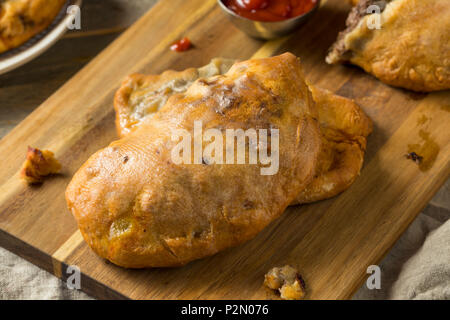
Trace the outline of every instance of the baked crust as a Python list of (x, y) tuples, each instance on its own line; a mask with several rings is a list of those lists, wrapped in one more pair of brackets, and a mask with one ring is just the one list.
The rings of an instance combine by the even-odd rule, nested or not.
[(368, 19), (372, 19), (373, 14), (367, 15), (364, 10), (371, 4), (381, 2), (372, 0), (362, 0), (351, 12), (347, 21), (348, 28), (341, 33), (326, 59), (328, 63), (350, 62), (359, 66), (382, 81), (390, 85), (421, 92), (426, 92), (450, 89), (450, 2), (446, 0), (387, 0), (381, 15), (381, 29), (369, 28)]
[(372, 132), (372, 122), (364, 113), (360, 107), (352, 100), (336, 95), (329, 91), (312, 86), (309, 86), (319, 114), (319, 120), (322, 137), (322, 141), (323, 147), (319, 156), (318, 169), (312, 182), (299, 195), (293, 204), (309, 203), (330, 198), (337, 195), (350, 187), (359, 175), (363, 164), (368, 135)]
[(164, 106), (164, 105), (171, 96), (178, 93), (184, 93), (192, 84), (195, 80), (225, 74), (231, 67), (235, 61), (231, 59), (215, 58), (206, 66), (199, 68), (190, 68), (183, 71), (178, 71), (168, 70), (159, 75), (132, 74), (124, 80), (120, 88), (115, 94), (114, 105), (116, 113), (116, 128), (119, 136), (122, 137), (136, 129), (144, 120), (152, 117), (154, 113)]
[[(93, 155), (74, 176), (66, 191), (66, 197), (69, 208), (77, 220), (81, 233), (91, 248), (99, 255), (120, 266), (132, 268), (178, 266), (242, 243), (252, 238), (281, 214), (295, 198), (313, 179), (321, 146), (321, 137), (313, 100), (304, 79), (299, 60), (289, 53), (280, 56), (237, 63), (224, 75), (195, 81), (185, 93), (173, 95), (154, 116), (128, 135)], [(237, 165), (175, 164), (171, 161), (171, 151), (176, 144), (171, 138), (174, 129), (183, 128), (191, 132), (194, 120), (202, 120), (204, 129), (215, 128), (220, 129), (279, 128), (279, 171), (273, 175), (260, 175), (260, 165), (241, 164)]]
[[(349, 99), (335, 95), (328, 91), (309, 85), (319, 117), (323, 147), (319, 159), (318, 168), (314, 179), (308, 187), (300, 193), (292, 205), (308, 203), (325, 199), (335, 196), (344, 191), (352, 184), (359, 175), (363, 163), (367, 137), (372, 130), (372, 124), (370, 120), (356, 103)], [(115, 95), (116, 125), (119, 136), (124, 136), (137, 128), (146, 121), (150, 121), (153, 116), (166, 102), (172, 94), (185, 92), (195, 79), (222, 74), (229, 70), (234, 60), (215, 58), (206, 66), (198, 69), (192, 68), (181, 71), (167, 71), (160, 75), (149, 75), (137, 74), (129, 76)]]
[(17, 47), (29, 40), (31, 38), (47, 28), (55, 18), (62, 8), (66, 0), (4, 0), (0, 2), (0, 53)]

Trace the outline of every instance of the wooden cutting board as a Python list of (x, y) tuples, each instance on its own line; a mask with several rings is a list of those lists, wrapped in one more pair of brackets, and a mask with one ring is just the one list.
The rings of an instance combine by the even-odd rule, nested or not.
[[(214, 0), (169, 0), (159, 2), (156, 6), (53, 95), (0, 142), (2, 161), (0, 168), (0, 245), (62, 278), (66, 278), (67, 265), (77, 265), (82, 272), (81, 287), (88, 293), (99, 298), (165, 299), (271, 299), (277, 297), (262, 286), (264, 274), (272, 267), (290, 264), (299, 268), (308, 285), (308, 299), (348, 299), (368, 276), (366, 270), (369, 265), (377, 264), (449, 176), (450, 142), (449, 120), (450, 92), (419, 94), (386, 86), (356, 67), (327, 65), (324, 61), (327, 50), (343, 27), (349, 7), (340, 0), (325, 1), (312, 20), (291, 36), (276, 41), (264, 42), (250, 39), (230, 24)], [(201, 66), (218, 56), (239, 59), (275, 55), (289, 50), (302, 59), (309, 82), (356, 100), (373, 120), (376, 127), (369, 139), (365, 165), (355, 184), (340, 196), (314, 204), (288, 208), (285, 214), (248, 243), (180, 268), (168, 269), (128, 270), (117, 267), (97, 257), (83, 241), (73, 218), (66, 207), (64, 191), (73, 174), (92, 153), (116, 139), (112, 102), (114, 93), (123, 78), (131, 72), (159, 73), (169, 68), (179, 70), (192, 66)], [(18, 175), (28, 145), (53, 150), (63, 166), (63, 173), (48, 180), (40, 187), (28, 187), (21, 182)], [(169, 45), (183, 36), (189, 36), (196, 48), (183, 53), (170, 52)], [(410, 150), (426, 156), (421, 167), (404, 156)]]

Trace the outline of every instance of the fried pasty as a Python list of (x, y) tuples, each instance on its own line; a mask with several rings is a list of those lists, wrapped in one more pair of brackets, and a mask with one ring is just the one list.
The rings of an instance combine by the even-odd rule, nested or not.
[[(326, 59), (328, 63), (350, 62), (361, 67), (382, 81), (390, 85), (421, 92), (426, 92), (449, 89), (450, 85), (450, 0), (362, 0), (352, 10), (347, 20), (347, 29), (339, 34), (337, 42), (333, 45)], [(366, 13), (369, 5), (378, 5), (381, 11), (380, 15)], [(381, 28), (375, 29), (378, 15)]]
[[(301, 192), (292, 204), (308, 203), (332, 197), (347, 189), (359, 175), (363, 163), (367, 137), (372, 129), (372, 123), (355, 102), (346, 98), (335, 95), (328, 91), (309, 85), (319, 117), (323, 147), (320, 153), (318, 168), (314, 179), (306, 189)], [(124, 136), (138, 127), (144, 120), (148, 121), (166, 102), (171, 95), (185, 92), (195, 79), (226, 73), (235, 60), (216, 58), (208, 65), (198, 69), (192, 68), (178, 72), (170, 70), (158, 75), (151, 75), (135, 74), (128, 77), (117, 92), (115, 96), (116, 126), (119, 136)]]
[[(185, 92), (172, 95), (161, 109), (131, 133), (94, 154), (76, 173), (66, 191), (67, 204), (77, 221), (84, 239), (97, 254), (120, 266), (133, 268), (178, 266), (242, 243), (252, 238), (283, 213), (286, 208), (312, 180), (316, 169), (321, 148), (321, 136), (314, 102), (304, 79), (299, 60), (290, 53), (271, 58), (250, 60), (234, 64), (226, 74), (195, 81)], [(175, 164), (170, 154), (178, 142), (171, 139), (176, 130), (184, 129), (192, 133), (195, 120), (203, 123), (204, 130), (215, 129), (224, 136), (226, 129), (279, 129), (279, 169), (274, 175), (261, 175), (262, 164)]]
[(66, 0), (4, 0), (0, 2), (0, 53), (19, 46), (34, 36), (47, 28), (55, 18), (62, 8)]

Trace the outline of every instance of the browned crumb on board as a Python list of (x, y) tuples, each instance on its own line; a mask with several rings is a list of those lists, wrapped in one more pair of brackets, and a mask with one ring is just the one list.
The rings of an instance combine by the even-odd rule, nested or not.
[(27, 156), (26, 160), (23, 165), (20, 175), (22, 179), (26, 181), (29, 184), (35, 184), (42, 183), (45, 177), (51, 174), (55, 174), (59, 172), (61, 168), (60, 163), (54, 157), (53, 152), (46, 150), (40, 150), (36, 148), (28, 147)]
[(306, 289), (305, 283), (301, 276), (296, 269), (288, 265), (280, 268), (278, 267), (272, 268), (265, 276), (264, 285), (273, 290), (278, 290), (282, 299), (289, 300), (298, 300), (303, 299), (306, 293), (305, 289)]

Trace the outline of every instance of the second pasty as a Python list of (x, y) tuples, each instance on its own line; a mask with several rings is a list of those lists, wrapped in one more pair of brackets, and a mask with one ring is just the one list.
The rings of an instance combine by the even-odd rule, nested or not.
[(63, 7), (65, 0), (6, 0), (0, 2), (0, 53), (19, 46), (34, 36), (48, 27)]
[[(387, 84), (416, 91), (425, 92), (450, 89), (450, 0), (362, 0), (352, 10), (347, 20), (347, 29), (341, 33), (326, 59), (328, 63), (348, 62), (359, 66)], [(381, 15), (368, 14), (366, 9), (373, 4), (380, 8)], [(379, 17), (379, 28), (378, 30), (376, 17)]]

